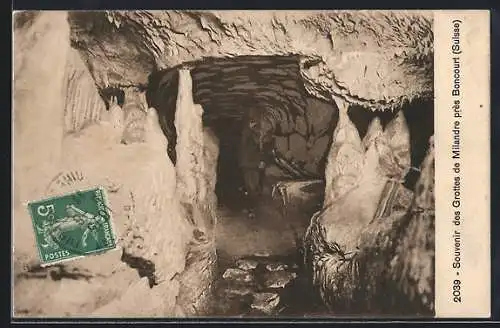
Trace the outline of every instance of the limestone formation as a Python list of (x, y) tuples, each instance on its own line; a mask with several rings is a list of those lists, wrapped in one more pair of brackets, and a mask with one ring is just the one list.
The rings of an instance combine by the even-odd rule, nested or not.
[(383, 135), (383, 129), (379, 118), (374, 118), (376, 119), (373, 119), (368, 128), (367, 132), (362, 141), (364, 149), (367, 150), (372, 143)]
[(357, 184), (364, 162), (364, 152), (359, 134), (352, 122), (349, 119), (347, 115), (347, 103), (341, 99), (337, 99), (340, 108), (339, 113), (339, 121), (333, 133), (332, 144), (328, 153), (326, 170), (325, 171), (325, 193), (323, 207), (327, 206), (346, 193)]
[[(328, 94), (334, 93), (353, 103), (376, 107), (399, 106), (404, 99), (431, 96), (433, 88), (432, 84), (433, 54), (432, 13), (364, 11), (355, 14), (347, 11), (256, 11), (252, 12), (216, 11), (140, 11), (70, 12), (71, 36), (73, 42), (86, 58), (91, 58), (91, 70), (99, 88), (106, 83), (113, 85), (126, 85), (146, 83), (148, 74), (155, 69), (169, 68), (187, 62), (198, 60), (202, 57), (228, 58), (236, 56), (279, 56), (295, 54), (301, 57), (301, 74), (306, 82), (306, 89), (313, 95), (329, 99)], [(116, 47), (119, 43), (128, 46)], [(351, 66), (354, 61), (361, 64)]]
[[(213, 283), (217, 279), (215, 239), (218, 200), (215, 193), (220, 142), (216, 123), (223, 119), (232, 119), (239, 133), (243, 124), (255, 151), (242, 150), (243, 162), (253, 169), (265, 161), (268, 177), (308, 180), (301, 183), (287, 182), (291, 193), (283, 199), (308, 207), (307, 213), (315, 211), (303, 242), (306, 250), (305, 264), (317, 292), (334, 313), (356, 310), (389, 312), (405, 305), (409, 313), (428, 313), (433, 311), (434, 181), (432, 145), (423, 164), (415, 196), (401, 184), (413, 163), (410, 151), (412, 137), (403, 107), (413, 100), (433, 100), (433, 49), (432, 14), (424, 12), (340, 11), (100, 11), (17, 13), (14, 32), (14, 222), (15, 312), (52, 316), (74, 315), (107, 316), (192, 316), (210, 314)], [(119, 249), (99, 256), (88, 257), (45, 273), (39, 265), (26, 202), (94, 185), (105, 185), (112, 201)], [(261, 285), (262, 289), (284, 290), (299, 278), (284, 265), (270, 265), (270, 253), (265, 250), (255, 256), (269, 267), (258, 282), (250, 271), (260, 269), (254, 262), (241, 262), (221, 277)], [(227, 290), (237, 297), (253, 297), (247, 305), (270, 315), (277, 312), (282, 294), (234, 286)], [(363, 140), (348, 114), (354, 104), (366, 111), (399, 112), (386, 128), (375, 118)], [(124, 91), (124, 103), (104, 94), (108, 88)], [(384, 286), (396, 296), (384, 300)], [(67, 307), (60, 307), (70, 294), (75, 295)], [(43, 284), (32, 283), (39, 276), (48, 278)], [(56, 279), (66, 273), (79, 279)], [(70, 182), (63, 177), (76, 175)]]
[(435, 158), (433, 142), (431, 138), (428, 153), (421, 167), (422, 174), (417, 184), (415, 197), (409, 213), (407, 214), (409, 222), (407, 227), (401, 237), (401, 241), (391, 262), (391, 278), (395, 280), (397, 285), (401, 290), (409, 299), (413, 303), (423, 312), (434, 310), (434, 258), (435, 237), (434, 233), (435, 207), (435, 191), (434, 187), (435, 167)]
[[(148, 106), (145, 97), (145, 93), (128, 88), (125, 93), (123, 109), (124, 113), (124, 130), (121, 142), (127, 144), (138, 142), (144, 142), (146, 138), (145, 134), (149, 132), (145, 122), (148, 110)], [(155, 117), (150, 120), (156, 120), (158, 127), (160, 127), (157, 113)], [(160, 128), (160, 130), (162, 139), (166, 138)], [(164, 148), (166, 150), (166, 139), (163, 143), (165, 143)]]

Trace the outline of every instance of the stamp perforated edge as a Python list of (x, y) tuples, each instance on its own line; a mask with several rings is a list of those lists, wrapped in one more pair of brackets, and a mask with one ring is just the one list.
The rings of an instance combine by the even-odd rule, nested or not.
[(100, 189), (109, 217), (110, 233), (113, 239), (113, 245), (110, 247), (102, 248), (98, 250), (88, 252), (82, 255), (77, 255), (67, 258), (59, 259), (51, 261), (44, 261), (39, 245), (38, 235), (34, 229), (33, 231), (35, 238), (37, 251), (39, 258), (39, 263), (40, 267), (46, 267), (60, 263), (80, 259), (89, 256), (97, 255), (114, 250), (117, 251), (122, 249), (118, 246), (116, 228), (113, 221), (113, 212), (109, 203), (109, 200), (106, 188), (101, 185), (96, 185), (98, 186), (90, 187), (85, 189), (79, 188), (67, 193), (55, 195), (35, 201), (29, 201), (24, 203), (27, 208), (32, 222), (32, 228), (35, 229), (33, 219), (33, 214), (31, 204), (42, 201), (48, 201), (63, 197), (66, 197), (72, 194), (76, 194), (79, 192), (85, 192)]

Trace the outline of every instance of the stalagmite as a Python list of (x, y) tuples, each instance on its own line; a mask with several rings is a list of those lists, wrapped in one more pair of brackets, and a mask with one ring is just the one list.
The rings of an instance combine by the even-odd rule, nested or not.
[[(146, 127), (146, 118), (148, 110), (148, 106), (146, 101), (144, 92), (141, 92), (128, 88), (125, 92), (123, 109), (124, 113), (124, 130), (121, 142), (125, 144), (137, 143), (138, 142), (145, 142), (146, 134), (150, 131), (148, 127)], [(157, 116), (155, 120), (159, 120)]]
[(379, 145), (382, 154), (381, 160), (384, 164), (385, 174), (389, 177), (401, 181), (408, 172), (411, 166), (410, 139), (410, 133), (403, 111), (399, 111), (394, 119), (389, 122), (384, 131), (384, 137), (386, 142)]
[(377, 208), (379, 198), (386, 183), (386, 178), (383, 176), (379, 166), (379, 155), (375, 141), (370, 146), (366, 152), (361, 173), (357, 180), (359, 184), (354, 187), (350, 192), (342, 195), (338, 198), (326, 209), (319, 222), (325, 228), (325, 235), (323, 236), (326, 242), (332, 244), (336, 243), (345, 252), (351, 252), (355, 250), (358, 236), (360, 232), (371, 220)]
[(200, 105), (194, 104), (192, 93), (192, 81), (190, 71), (182, 68), (179, 72), (179, 80), (178, 93), (176, 105), (175, 125), (177, 132), (177, 143), (176, 147), (177, 153), (177, 161), (176, 165), (179, 169), (176, 171), (177, 177), (177, 192), (179, 199), (183, 202), (190, 203), (200, 199), (199, 192), (201, 192), (200, 184), (201, 182), (200, 173), (203, 169), (203, 160), (203, 138), (202, 117), (203, 109)]
[(124, 113), (122, 109), (119, 105), (116, 97), (112, 97), (112, 98), (109, 110), (104, 114), (102, 119), (100, 123), (103, 127), (102, 132), (106, 131), (107, 141), (113, 144), (117, 144), (121, 142), (122, 137), (124, 129)]
[(362, 143), (356, 128), (350, 120), (347, 113), (348, 107), (348, 103), (344, 100), (338, 97), (333, 96), (339, 108), (339, 120), (336, 128), (333, 134), (333, 141), (327, 159), (327, 164), (325, 172), (325, 194), (324, 207), (326, 207), (331, 203), (356, 185), (359, 176), (363, 165), (364, 151), (362, 147)]
[(188, 69), (180, 69), (177, 101), (176, 106), (175, 125), (177, 132), (177, 151), (176, 174), (177, 180), (176, 193), (186, 214), (188, 220), (192, 225), (194, 229), (193, 237), (187, 257), (187, 265), (180, 281), (180, 293), (177, 302), (183, 307), (185, 315), (202, 315), (208, 311), (208, 302), (211, 295), (210, 282), (214, 279), (216, 258), (215, 253), (214, 233), (216, 201), (215, 191), (216, 173), (216, 166), (218, 154), (218, 147), (215, 136), (203, 127), (202, 117), (203, 109), (200, 105), (194, 103), (192, 92), (192, 78)]
[[(361, 302), (361, 306), (370, 306), (371, 299), (358, 300), (356, 293), (364, 288), (362, 284), (371, 279), (365, 268), (372, 264), (370, 257), (361, 252), (370, 252), (372, 248), (380, 247), (381, 252), (387, 250), (378, 244), (377, 236), (390, 233), (391, 223), (398, 223), (411, 202), (412, 193), (401, 185), (400, 181), (407, 171), (410, 157), (408, 128), (401, 113), (383, 132), (379, 119), (373, 120), (363, 141), (363, 149), (361, 153), (361, 167), (350, 190), (333, 199), (329, 204), (325, 204), (322, 211), (313, 216), (305, 238), (307, 249), (306, 261), (312, 261), (313, 275), (313, 283), (318, 286), (323, 299), (332, 309), (351, 311), (355, 310), (354, 303)], [(339, 170), (339, 177), (353, 173)], [(340, 109), (340, 124), (342, 124), (342, 105)], [(338, 144), (337, 139), (333, 141), (332, 149)], [(370, 284), (369, 288), (375, 288), (377, 284)], [(369, 298), (373, 294), (364, 291)]]
[[(218, 154), (218, 145), (215, 135), (208, 129), (203, 127), (202, 117), (203, 109), (200, 105), (194, 103), (192, 95), (192, 82), (190, 71), (182, 68), (179, 72), (179, 82), (177, 102), (176, 107), (175, 125), (177, 130), (177, 161), (176, 165), (177, 183), (177, 194), (181, 202), (188, 204), (197, 204), (203, 207), (207, 207), (208, 212), (212, 212), (215, 208), (215, 198), (216, 165)], [(194, 225), (203, 230), (204, 228), (208, 229), (206, 218), (201, 214), (202, 218), (197, 215), (193, 215)]]
[[(107, 188), (115, 231), (119, 250), (107, 252), (96, 257), (88, 257), (73, 263), (75, 267), (113, 279), (113, 283), (103, 282), (102, 293), (116, 289), (116, 283), (126, 287), (119, 291), (117, 297), (108, 304), (85, 304), (93, 300), (75, 297), (75, 302), (81, 302), (87, 306), (83, 308), (94, 316), (126, 315), (131, 316), (161, 316), (174, 314), (179, 287), (179, 281), (173, 278), (184, 270), (188, 243), (192, 229), (184, 219), (182, 210), (175, 198), (175, 171), (173, 165), (166, 156), (166, 138), (162, 135), (155, 109), (150, 110), (147, 128), (151, 137), (146, 142), (124, 145), (119, 142), (123, 126), (121, 122), (124, 113), (114, 98), (111, 107), (103, 121), (86, 127), (79, 132), (66, 136), (64, 158), (61, 165), (66, 171), (81, 172), (84, 179), (79, 182), (54, 190), (55, 195), (101, 185)], [(132, 265), (127, 258), (131, 258), (142, 263), (149, 263), (153, 268), (142, 281), (138, 281), (137, 271), (122, 262)], [(127, 270), (134, 273), (133, 279), (126, 275)], [(149, 296), (151, 304), (141, 304)], [(177, 233), (164, 234), (171, 229)], [(153, 292), (148, 284), (155, 284)], [(116, 267), (121, 269), (115, 275)], [(122, 258), (122, 250), (127, 256)]]
[(371, 121), (367, 130), (367, 132), (362, 141), (364, 149), (367, 150), (374, 140), (378, 139), (379, 138), (383, 135), (383, 129), (379, 118), (377, 117)]
[(144, 142), (151, 148), (156, 150), (160, 152), (165, 152), (165, 156), (167, 156), (166, 152), (168, 144), (166, 137), (161, 129), (158, 115), (157, 110), (153, 108), (148, 108), (146, 116), (146, 120), (144, 130), (145, 134), (144, 138)]

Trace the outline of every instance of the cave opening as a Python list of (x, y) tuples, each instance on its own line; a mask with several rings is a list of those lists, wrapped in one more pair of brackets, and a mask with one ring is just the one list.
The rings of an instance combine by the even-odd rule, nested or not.
[[(333, 100), (329, 102), (309, 95), (304, 88), (298, 56), (242, 56), (233, 58), (207, 58), (199, 62), (183, 64), (190, 68), (193, 101), (202, 107), (202, 127), (211, 131), (218, 141), (215, 193), (217, 197), (217, 223), (215, 229), (215, 237), (221, 276), (226, 275), (228, 269), (252, 266), (255, 258), (276, 259), (286, 267), (301, 270), (301, 241), (310, 222), (311, 216), (323, 206), (326, 162), (334, 131), (339, 119), (339, 109)], [(394, 111), (375, 111), (351, 104), (347, 113), (362, 139), (366, 134), (370, 123), (377, 116), (384, 127), (402, 110), (410, 130), (412, 166), (419, 167), (427, 149), (429, 138), (433, 133), (433, 100), (425, 101), (415, 100)], [(162, 128), (169, 141), (167, 154), (176, 166), (178, 133), (175, 123), (179, 81), (178, 67), (150, 75), (147, 97), (150, 106), (158, 109)], [(263, 291), (273, 291), (268, 285), (293, 282), (294, 272), (283, 270), (283, 276), (275, 276), (275, 281), (267, 281), (264, 276), (257, 279)], [(299, 293), (311, 297), (311, 311), (320, 311), (321, 303), (309, 289), (303, 289), (307, 282), (303, 282)], [(295, 183), (291, 194), (283, 195), (276, 186), (282, 183)], [(405, 182), (411, 189), (418, 177), (418, 172), (411, 171)], [(247, 279), (234, 271), (228, 272), (237, 279)], [(297, 290), (291, 295), (281, 295), (291, 300), (297, 297)], [(223, 309), (224, 314), (238, 310)], [(224, 291), (235, 291), (234, 286)], [(289, 311), (297, 311), (290, 305)]]
[[(183, 65), (190, 68), (193, 103), (202, 106), (202, 125), (204, 130), (208, 129), (216, 137), (218, 145), (215, 191), (217, 198), (217, 223), (215, 227), (215, 239), (220, 280), (217, 284), (215, 293), (243, 293), (239, 287), (225, 285), (227, 275), (235, 275), (234, 279), (247, 279), (236, 271), (246, 266), (252, 267), (255, 260), (260, 263), (254, 270), (255, 276), (251, 284), (261, 292), (273, 295), (277, 288), (287, 286), (278, 295), (289, 304), (287, 311), (301, 311), (299, 301), (294, 307), (292, 303), (298, 300), (297, 293), (305, 295), (304, 282), (297, 274), (302, 270), (299, 250), (302, 236), (307, 228), (311, 215), (321, 207), (324, 188), (324, 172), (332, 134), (338, 120), (338, 109), (335, 103), (318, 99), (307, 94), (300, 73), (299, 57), (295, 56), (241, 56), (234, 58), (211, 58)], [(167, 153), (177, 169), (181, 169), (179, 153), (180, 143), (184, 136), (175, 124), (179, 114), (178, 101), (181, 76), (178, 68), (151, 74), (147, 94), (148, 105), (159, 110), (160, 123), (169, 143)], [(299, 206), (285, 207), (279, 193), (273, 187), (280, 181), (302, 181)], [(236, 314), (239, 310), (232, 307), (251, 307), (245, 295), (235, 302), (215, 302), (218, 309), (214, 310), (217, 314)], [(322, 302), (311, 294), (311, 307), (319, 306)], [(266, 268), (268, 264), (285, 269), (269, 272)], [(218, 295), (224, 300), (227, 296)], [(221, 305), (231, 307), (223, 309)]]
[[(264, 194), (271, 197), (272, 186), (275, 182), (283, 180), (323, 180), (327, 154), (331, 141), (331, 135), (338, 119), (338, 109), (335, 103), (318, 99), (306, 93), (301, 76), (298, 56), (242, 56), (234, 58), (210, 58), (194, 63), (190, 63), (193, 88), (193, 101), (203, 107), (203, 126), (211, 129), (218, 138), (219, 146), (216, 192), (219, 204), (228, 208), (241, 210), (249, 203), (247, 195)], [(161, 125), (169, 141), (168, 154), (175, 165), (177, 158), (175, 150), (177, 139), (177, 132), (174, 123), (178, 81), (178, 72), (175, 68), (150, 75), (148, 98), (149, 104), (160, 110)]]
[[(211, 59), (198, 63), (191, 69), (194, 102), (203, 107), (203, 126), (212, 130), (218, 140), (217, 181), (215, 185), (219, 215), (216, 236), (220, 257), (235, 258), (264, 251), (279, 255), (295, 254), (300, 239), (308, 225), (310, 216), (321, 206), (325, 165), (332, 132), (338, 118), (338, 110), (335, 104), (314, 98), (307, 94), (300, 76), (299, 58), (295, 56), (274, 57), (251, 56), (229, 59)], [(276, 183), (281, 181), (304, 181), (309, 190), (303, 194), (304, 202), (293, 211), (284, 212), (284, 205), (276, 190)]]
[[(221, 280), (216, 283), (215, 297), (226, 299), (228, 293), (242, 293), (241, 289), (227, 282), (224, 277), (242, 281), (247, 278), (238, 271), (230, 270), (252, 267), (254, 260), (262, 263), (253, 270), (257, 291), (273, 296), (277, 286), (288, 286), (278, 293), (282, 303), (287, 305), (286, 314), (304, 311), (321, 311), (320, 300), (309, 289), (300, 268), (294, 268), (300, 261), (300, 240), (305, 232), (312, 214), (322, 206), (324, 172), (330, 140), (338, 115), (336, 104), (310, 97), (304, 89), (299, 70), (298, 57), (244, 57), (231, 60), (215, 60), (195, 66), (191, 71), (194, 101), (203, 107), (203, 126), (211, 129), (218, 138), (219, 146), (215, 191), (218, 202), (218, 224), (216, 228), (216, 239)], [(303, 181), (309, 190), (303, 193), (303, 202), (293, 209), (282, 201), (276, 190), (276, 183), (285, 181)], [(237, 314), (252, 301), (243, 297), (235, 302), (216, 302), (215, 314)], [(299, 304), (294, 304), (298, 294), (310, 299), (311, 309), (299, 309)], [(287, 268), (270, 274), (262, 264), (270, 261)], [(210, 90), (204, 90), (209, 84)]]

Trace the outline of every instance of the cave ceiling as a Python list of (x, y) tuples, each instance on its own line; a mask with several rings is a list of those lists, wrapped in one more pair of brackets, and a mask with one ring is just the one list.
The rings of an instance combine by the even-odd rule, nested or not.
[[(239, 110), (237, 104), (245, 103), (246, 93), (252, 93), (251, 87), (238, 87), (235, 83), (230, 95), (221, 90), (225, 77), (242, 78), (244, 72), (252, 84), (266, 82), (259, 70), (276, 70), (276, 67), (234, 67), (235, 62), (219, 60), (244, 56), (264, 56), (263, 63), (269, 55), (283, 58), (280, 63), (291, 76), (283, 76), (267, 72), (271, 93), (285, 86), (285, 92), (279, 94), (290, 103), (300, 104), (301, 98), (293, 95), (293, 90), (303, 88), (309, 95), (328, 100), (334, 95), (355, 104), (375, 110), (401, 107), (404, 102), (417, 98), (431, 98), (433, 90), (433, 49), (432, 14), (425, 12), (392, 12), (360, 11), (355, 13), (339, 11), (101, 11), (97, 12), (69, 12), (72, 46), (77, 48), (85, 59), (98, 87), (113, 86), (145, 86), (152, 72), (170, 69), (186, 63), (195, 63), (201, 85), (213, 82), (213, 90), (200, 91), (198, 96), (202, 101), (210, 93), (217, 98), (222, 111)], [(303, 86), (296, 86), (292, 74), (299, 77)], [(285, 78), (288, 84), (274, 83)]]

